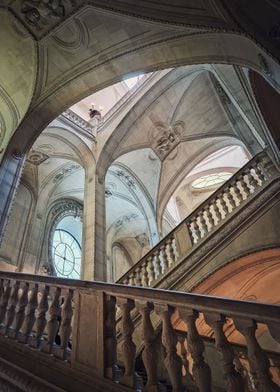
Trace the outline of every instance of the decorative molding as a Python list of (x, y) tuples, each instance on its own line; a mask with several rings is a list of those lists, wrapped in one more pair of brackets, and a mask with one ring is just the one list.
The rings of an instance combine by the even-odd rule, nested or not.
[(142, 234), (137, 235), (135, 238), (142, 248), (146, 246), (149, 246), (150, 244), (149, 239), (146, 233), (142, 233)]
[(67, 18), (75, 9), (77, 6), (76, 0), (11, 0), (8, 5), (9, 8), (12, 12), (24, 25), (32, 34), (37, 39), (41, 38)]
[(180, 121), (173, 124), (168, 125), (168, 124), (161, 122), (156, 122), (155, 127), (152, 133), (151, 141), (151, 145), (153, 149), (160, 159), (163, 160), (169, 155), (180, 142), (180, 137), (183, 131), (184, 127), (184, 122)]
[(258, 57), (260, 64), (261, 68), (266, 75), (271, 78), (272, 78), (272, 72), (270, 68), (266, 58), (260, 53), (259, 52)]
[(32, 150), (28, 153), (26, 161), (31, 164), (38, 166), (42, 163), (49, 159), (49, 155), (45, 154), (42, 152), (38, 150)]
[(57, 183), (60, 182), (73, 173), (81, 168), (82, 167), (78, 164), (73, 164), (73, 163), (64, 167), (56, 173), (56, 174), (53, 179), (53, 183)]
[(74, 125), (76, 130), (80, 133), (82, 132), (85, 136), (92, 138), (95, 138), (94, 130), (91, 124), (78, 115), (76, 113), (69, 109), (68, 109), (62, 113), (59, 117), (59, 119), (63, 122), (69, 123), (69, 121), (72, 127)]
[(117, 220), (114, 225), (115, 228), (118, 228), (126, 224), (132, 222), (130, 221), (136, 220), (139, 216), (139, 215), (135, 213), (132, 213), (128, 215), (125, 215)]
[(117, 170), (116, 173), (117, 175), (123, 183), (124, 183), (130, 188), (135, 190), (136, 188), (136, 184), (133, 178), (125, 173), (123, 170)]

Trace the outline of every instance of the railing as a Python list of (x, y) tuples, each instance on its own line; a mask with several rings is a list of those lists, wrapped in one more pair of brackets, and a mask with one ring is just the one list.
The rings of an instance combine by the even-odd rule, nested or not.
[[(279, 306), (260, 303), (240, 301), (201, 295), (136, 287), (125, 287), (121, 285), (79, 281), (32, 275), (0, 272), (0, 335), (7, 337), (1, 343), (0, 350), (11, 341), (11, 349), (22, 342), (26, 345), (25, 358), (28, 365), (28, 354), (37, 349), (37, 356), (50, 358), (50, 361), (60, 361), (65, 368), (64, 373), (70, 377), (75, 371), (111, 381), (112, 387), (118, 380), (121, 391), (132, 389), (142, 390), (142, 381), (135, 371), (136, 346), (133, 340), (134, 325), (131, 314), (134, 309), (141, 317), (142, 343), (144, 348), (142, 358), (147, 376), (145, 390), (150, 391), (159, 390), (156, 366), (158, 353), (155, 347), (155, 332), (151, 319), (152, 313), (162, 321), (161, 340), (165, 353), (165, 365), (173, 391), (180, 392), (184, 390), (182, 371), (182, 355), (178, 355), (176, 333), (172, 324), (172, 317), (175, 313), (186, 325), (188, 350), (193, 362), (191, 372), (198, 390), (202, 392), (211, 392), (211, 369), (204, 359), (204, 342), (195, 323), (199, 315), (203, 315), (205, 321), (213, 330), (217, 349), (221, 356), (221, 364), (223, 369), (227, 391), (236, 392), (244, 392), (244, 386), (240, 375), (234, 365), (234, 352), (223, 330), (226, 318), (232, 319), (236, 328), (244, 337), (247, 345), (251, 372), (255, 377), (258, 391), (279, 391), (279, 387), (273, 382), (269, 369), (269, 362), (256, 337), (257, 323), (265, 324), (273, 337), (279, 341), (280, 310)], [(116, 308), (120, 309), (123, 336), (122, 351), (124, 373), (116, 381), (118, 357), (116, 333)], [(55, 344), (58, 333), (60, 337), (60, 344)]]
[(152, 287), (156, 286), (158, 281), (170, 270), (181, 262), (205, 240), (209, 237), (235, 214), (239, 212), (247, 203), (258, 195), (258, 194), (271, 179), (275, 175), (279, 176), (279, 173), (265, 152), (259, 154), (255, 157), (236, 173), (214, 193), (162, 240), (154, 247), (124, 275), (118, 281), (118, 283), (134, 286)]
[(94, 131), (92, 126), (89, 122), (85, 120), (70, 109), (68, 109), (64, 112), (63, 112), (61, 116), (69, 120), (75, 125), (82, 129), (84, 131), (91, 135), (96, 136), (94, 135), (93, 134), (93, 130)]

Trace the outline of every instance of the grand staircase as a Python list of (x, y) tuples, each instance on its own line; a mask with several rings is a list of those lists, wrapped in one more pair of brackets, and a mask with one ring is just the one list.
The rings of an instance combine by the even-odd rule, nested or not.
[[(270, 372), (273, 360), (261, 347), (258, 340), (258, 331), (267, 331), (275, 341), (275, 346), (280, 343), (280, 307), (275, 305), (214, 297), (179, 291), (194, 284), (193, 278), (212, 257), (249, 226), (254, 221), (278, 201), (280, 189), (279, 172), (266, 154), (262, 153), (254, 158), (176, 228), (143, 258), (116, 284), (71, 280), (45, 276), (39, 276), (16, 273), (0, 272), (0, 391), (67, 391), (71, 392), (114, 391), (168, 391), (233, 392), (252, 391), (263, 392), (280, 391), (279, 380)], [(232, 324), (246, 343), (245, 351), (248, 368), (237, 358), (235, 346), (227, 339), (226, 323)], [(205, 337), (200, 331), (199, 324), (201, 320), (210, 328), (215, 341), (210, 351)], [(182, 340), (173, 321), (179, 318), (183, 323), (188, 334)], [(216, 382), (216, 368), (220, 369), (219, 383)], [(58, 333), (61, 343), (56, 345)], [(118, 346), (121, 338), (121, 356)], [(215, 268), (220, 268), (222, 264), (216, 263)]]

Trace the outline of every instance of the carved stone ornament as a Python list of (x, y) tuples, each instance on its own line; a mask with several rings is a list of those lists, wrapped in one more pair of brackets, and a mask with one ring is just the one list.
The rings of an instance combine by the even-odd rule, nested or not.
[(131, 221), (136, 219), (138, 218), (138, 214), (134, 213), (131, 213), (131, 214), (123, 216), (124, 217), (119, 218), (116, 222), (114, 226), (116, 227), (114, 228), (118, 228), (127, 223), (131, 222)]
[(272, 77), (272, 72), (266, 59), (260, 52), (258, 55), (258, 60), (259, 58), (260, 65), (262, 69), (267, 76)]
[(59, 24), (66, 17), (71, 13), (76, 6), (76, 0), (12, 0), (9, 6), (12, 10), (15, 15), (24, 22), (27, 27), (32, 31), (37, 38), (41, 38), (45, 34), (51, 29)]
[(185, 125), (181, 122), (176, 122), (175, 124), (169, 125), (161, 122), (157, 122), (151, 136), (152, 136), (151, 140), (153, 149), (162, 161), (174, 150), (174, 149), (180, 142), (180, 135)]
[(136, 189), (136, 186), (135, 182), (132, 177), (128, 175), (122, 170), (117, 170), (116, 172), (117, 176), (121, 179), (122, 182), (126, 184), (129, 188)]
[(82, 167), (78, 164), (71, 164), (64, 167), (54, 176), (53, 183), (57, 183), (61, 181), (67, 177), (74, 172), (80, 169)]
[(42, 163), (46, 161), (49, 157), (48, 155), (40, 151), (32, 150), (31, 150), (28, 155), (27, 158), (27, 162), (28, 162), (36, 166), (38, 166)]

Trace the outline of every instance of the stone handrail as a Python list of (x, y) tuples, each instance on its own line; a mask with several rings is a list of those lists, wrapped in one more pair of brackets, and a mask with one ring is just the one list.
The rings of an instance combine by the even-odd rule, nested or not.
[(96, 136), (92, 134), (94, 131), (92, 125), (70, 109), (67, 109), (66, 111), (61, 114), (61, 116), (69, 120), (74, 124), (90, 135)]
[(206, 240), (230, 218), (236, 214), (265, 187), (272, 177), (279, 174), (266, 153), (262, 152), (256, 156), (237, 172), (173, 230), (154, 247), (138, 262), (125, 274), (119, 279), (117, 283), (134, 286), (155, 287), (160, 280), (167, 272), (186, 259), (189, 254), (202, 244)]
[[(274, 339), (279, 341), (280, 307), (275, 305), (213, 297), (203, 295), (113, 284), (72, 280), (16, 273), (0, 272), (0, 333), (1, 347), (10, 344), (10, 352), (20, 343), (25, 343), (25, 358), (28, 365), (28, 355), (34, 355), (34, 348), (38, 357), (51, 361), (60, 361), (64, 374), (69, 378), (73, 376), (78, 377), (79, 372), (90, 376), (111, 380), (112, 388), (107, 389), (124, 391), (133, 389), (142, 390), (142, 378), (135, 373), (136, 347), (133, 339), (134, 325), (131, 314), (132, 310), (140, 313), (141, 321), (143, 351), (142, 357), (147, 375), (146, 390), (157, 390), (158, 380), (155, 364), (157, 360), (157, 351), (155, 347), (155, 332), (151, 319), (151, 312), (156, 313), (162, 322), (161, 339), (166, 354), (165, 365), (173, 391), (180, 392), (184, 390), (182, 371), (182, 355), (178, 356), (176, 331), (173, 327), (172, 318), (174, 314), (185, 323), (188, 333), (187, 338), (188, 350), (193, 360), (192, 373), (196, 386), (200, 392), (211, 391), (211, 371), (204, 359), (204, 342), (195, 323), (199, 315), (203, 315), (205, 321), (213, 330), (217, 349), (221, 355), (221, 362), (228, 391), (237, 392), (245, 391), (243, 382), (233, 363), (234, 359), (233, 350), (222, 328), (228, 318), (232, 320), (237, 330), (244, 336), (247, 346), (251, 372), (255, 375), (260, 391), (279, 391), (279, 387), (273, 382), (269, 369), (269, 362), (256, 337), (258, 323), (265, 324)], [(116, 333), (116, 308), (120, 310), (123, 335), (122, 356), (125, 373), (116, 380), (118, 356)], [(60, 342), (55, 341), (59, 333)], [(52, 382), (51, 372), (47, 375)]]

